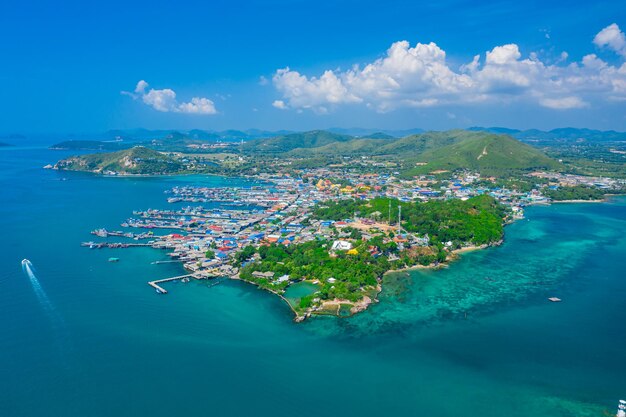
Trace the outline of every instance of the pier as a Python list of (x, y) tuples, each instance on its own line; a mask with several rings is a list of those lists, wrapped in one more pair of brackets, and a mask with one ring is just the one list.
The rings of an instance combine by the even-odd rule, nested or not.
[(154, 243), (112, 243), (98, 242), (100, 243), (92, 242), (82, 242), (81, 245), (83, 247), (89, 247), (90, 249), (113, 248), (119, 248), (140, 247), (152, 247)]
[(147, 282), (149, 283), (147, 284), (156, 289), (159, 293), (163, 294), (167, 294), (167, 290), (166, 290), (159, 285), (165, 282), (167, 282), (179, 280), (184, 278), (193, 276), (193, 274), (187, 274), (185, 275), (178, 276)]

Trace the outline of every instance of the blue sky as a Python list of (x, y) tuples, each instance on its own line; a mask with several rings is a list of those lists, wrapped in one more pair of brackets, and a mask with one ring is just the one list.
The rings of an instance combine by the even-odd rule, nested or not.
[(3, 88), (0, 103), (0, 132), (97, 132), (112, 128), (307, 129), (331, 127), (412, 128), (441, 129), (481, 125), (547, 129), (565, 126), (626, 130), (626, 49), (623, 32), (626, 28), (626, 8), (617, 1), (514, 1), (486, 2), (447, 0), (429, 3), (414, 1), (287, 1), (131, 2), (36, 2), (8, 0), (0, 4), (0, 82)]

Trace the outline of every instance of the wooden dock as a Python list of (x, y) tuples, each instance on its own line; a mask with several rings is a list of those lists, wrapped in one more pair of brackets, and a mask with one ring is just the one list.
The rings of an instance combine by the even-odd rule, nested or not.
[(149, 283), (147, 284), (156, 289), (159, 293), (163, 294), (167, 294), (167, 290), (166, 290), (159, 285), (160, 284), (166, 282), (174, 281), (182, 279), (187, 277), (191, 277), (193, 275), (191, 274), (187, 274), (185, 275), (178, 276), (147, 282)]

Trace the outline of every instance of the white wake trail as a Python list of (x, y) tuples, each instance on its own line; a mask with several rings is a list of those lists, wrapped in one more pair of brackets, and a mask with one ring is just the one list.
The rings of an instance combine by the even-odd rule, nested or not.
[[(56, 334), (58, 339), (68, 339), (69, 335), (64, 319), (56, 309), (41, 285), (36, 275), (36, 271), (33, 265), (27, 258), (22, 261), (22, 267), (24, 272), (29, 278), (33, 289), (39, 302), (49, 319)], [(66, 344), (60, 340), (59, 340), (60, 344)]]
[(36, 276), (34, 270), (32, 263), (29, 260), (25, 259), (22, 262), (22, 268), (25, 273), (29, 278), (34, 291), (40, 303), (49, 314), (55, 314), (54, 308), (49, 298), (43, 289)]

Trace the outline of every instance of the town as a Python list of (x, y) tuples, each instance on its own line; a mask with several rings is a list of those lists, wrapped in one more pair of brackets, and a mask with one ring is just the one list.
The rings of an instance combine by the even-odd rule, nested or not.
[[(623, 189), (624, 180), (539, 172), (528, 174), (525, 179), (536, 184), (529, 190), (501, 187), (495, 178), (482, 178), (480, 174), (466, 171), (442, 179), (442, 175), (423, 175), (410, 180), (398, 178), (392, 173), (358, 173), (329, 168), (303, 169), (297, 177), (284, 173), (251, 177), (253, 185), (241, 188), (180, 186), (164, 191), (172, 208), (167, 210), (149, 209), (133, 212), (133, 216), (120, 224), (124, 228), (149, 230), (139, 233), (99, 229), (92, 232), (97, 238), (122, 237), (124, 242), (84, 242), (83, 246), (94, 248), (124, 248), (143, 246), (167, 250), (172, 262), (180, 262), (188, 274), (148, 283), (159, 293), (167, 293), (160, 283), (176, 280), (228, 278), (246, 281), (281, 297), (293, 310), (297, 322), (314, 314), (351, 315), (369, 307), (381, 289), (382, 277), (386, 272), (414, 267), (437, 267), (456, 257), (458, 252), (499, 244), (502, 239), (501, 225), (524, 217), (525, 206), (551, 203), (549, 192), (563, 188), (584, 187), (606, 194)], [(491, 198), (502, 211), (493, 211), (498, 224), (488, 237), (479, 238), (476, 229), (469, 235), (448, 235), (438, 229), (445, 219), (433, 227), (421, 229), (409, 221), (407, 210), (445, 202), (472, 203), (472, 209), (488, 206), (480, 198)], [(314, 257), (321, 264), (332, 264), (332, 268), (312, 270), (308, 267)], [(299, 296), (290, 296), (290, 288), (304, 285), (306, 292), (296, 291)], [(299, 256), (309, 259), (297, 265), (286, 260)], [(209, 203), (213, 207), (184, 206), (184, 203)], [(158, 234), (159, 228), (170, 233)]]

